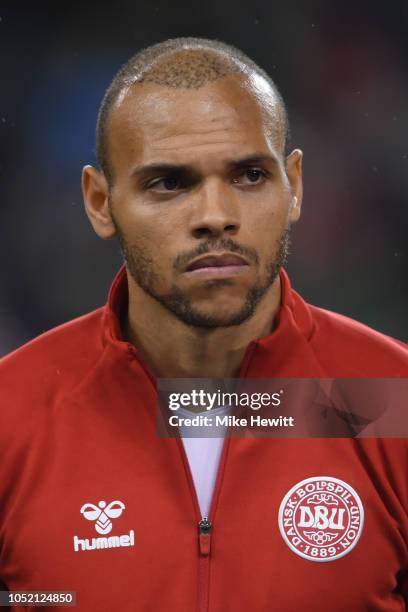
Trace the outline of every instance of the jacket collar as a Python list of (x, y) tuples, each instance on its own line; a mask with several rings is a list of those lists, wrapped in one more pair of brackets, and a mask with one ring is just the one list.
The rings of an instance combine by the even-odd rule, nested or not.
[[(310, 308), (297, 292), (293, 290), (288, 276), (285, 270), (281, 269), (280, 273), (281, 287), (281, 304), (276, 316), (276, 324), (273, 332), (269, 335), (253, 341), (248, 345), (240, 371), (240, 376), (245, 378), (294, 377), (314, 377), (325, 376), (323, 369), (313, 353), (310, 343), (314, 330), (314, 323)], [(126, 270), (124, 265), (119, 271), (112, 283), (103, 315), (103, 327), (104, 343), (119, 351), (133, 354), (141, 362), (138, 352), (132, 345), (124, 340), (121, 333), (120, 318), (126, 310), (128, 299), (128, 288)], [(146, 369), (142, 362), (142, 367)]]

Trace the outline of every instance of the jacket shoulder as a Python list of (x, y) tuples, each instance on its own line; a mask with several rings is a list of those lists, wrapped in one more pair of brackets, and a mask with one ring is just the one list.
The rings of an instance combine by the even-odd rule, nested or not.
[(325, 369), (336, 372), (336, 376), (349, 377), (359, 376), (376, 377), (408, 377), (408, 345), (398, 340), (381, 333), (364, 324), (342, 315), (315, 306), (309, 305), (314, 324), (314, 331), (310, 341), (317, 357)]
[(0, 377), (3, 399), (11, 396), (44, 396), (54, 389), (68, 389), (74, 385), (79, 378), (85, 374), (89, 368), (98, 358), (103, 348), (102, 343), (102, 320), (104, 308), (100, 308), (94, 311), (56, 327), (40, 335), (4, 357), (0, 359)]

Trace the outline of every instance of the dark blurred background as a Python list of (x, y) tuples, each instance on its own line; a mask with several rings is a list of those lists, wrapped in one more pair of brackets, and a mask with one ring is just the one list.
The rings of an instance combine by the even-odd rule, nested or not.
[(255, 1), (208, 0), (202, 3), (147, 1), (67, 4), (56, 3), (45, 11), (37, 2), (20, 9), (17, 3), (0, 6), (0, 141), (1, 245), (0, 354), (7, 352), (43, 331), (104, 304), (111, 279), (121, 263), (117, 243), (101, 241), (94, 235), (83, 210), (80, 183), (81, 166), (94, 162), (94, 128), (100, 99), (117, 69), (140, 48), (170, 37), (190, 35), (217, 38), (240, 47), (273, 76), (287, 101), (292, 127), (292, 145), (304, 149), (305, 195), (302, 218), (292, 234), (292, 253), (288, 267), (293, 284), (310, 302), (349, 315), (401, 340), (408, 341), (408, 276), (407, 272), (408, 178), (408, 5), (406, 0), (379, 3), (341, 0)]

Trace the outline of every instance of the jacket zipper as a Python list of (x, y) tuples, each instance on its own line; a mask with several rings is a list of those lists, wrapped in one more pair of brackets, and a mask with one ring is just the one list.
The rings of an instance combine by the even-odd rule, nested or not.
[[(193, 504), (198, 522), (198, 583), (197, 612), (208, 612), (209, 604), (209, 579), (211, 543), (213, 528), (213, 519), (215, 514), (223, 478), (227, 456), (230, 444), (230, 438), (227, 434), (229, 430), (227, 428), (219, 463), (215, 485), (210, 506), (209, 517), (201, 517), (201, 513), (198, 498), (193, 479), (189, 463), (182, 439), (178, 436), (176, 439), (184, 466), (188, 483), (192, 497)], [(244, 357), (244, 361), (238, 377), (245, 377), (244, 369), (247, 368), (247, 363), (252, 355), (255, 345), (251, 343), (250, 348)], [(143, 363), (139, 361), (147, 375), (157, 394), (156, 382), (149, 369), (144, 367)], [(134, 346), (128, 343), (129, 349), (134, 355), (136, 353)]]
[(212, 524), (207, 517), (203, 517), (198, 524), (199, 552), (198, 581), (198, 612), (207, 612), (209, 604), (209, 576), (210, 564), (211, 542), (211, 538)]
[(214, 518), (225, 468), (230, 439), (225, 436), (222, 450), (214, 489), (208, 517), (201, 517), (198, 499), (193, 479), (185, 449), (181, 438), (176, 439), (178, 444), (184, 465), (189, 486), (192, 496), (197, 519), (198, 539), (198, 583), (197, 606), (197, 612), (208, 612), (209, 602), (209, 585), (212, 535), (214, 530)]

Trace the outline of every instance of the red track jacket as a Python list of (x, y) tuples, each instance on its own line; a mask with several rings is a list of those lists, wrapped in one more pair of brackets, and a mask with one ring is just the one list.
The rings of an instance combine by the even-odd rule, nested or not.
[[(178, 439), (160, 439), (156, 432), (156, 389), (134, 347), (120, 339), (119, 314), (128, 299), (124, 269), (116, 277), (106, 306), (44, 334), (0, 361), (0, 581), (10, 590), (76, 591), (78, 611), (193, 612), (292, 612), (297, 611), (400, 612), (405, 609), (403, 592), (407, 591), (408, 549), (407, 441), (402, 439), (226, 439), (210, 514), (211, 532), (199, 531), (200, 513), (183, 447)], [(404, 345), (347, 318), (306, 304), (291, 288), (287, 275), (282, 271), (282, 303), (273, 334), (249, 344), (239, 376), (251, 378), (296, 377), (408, 377), (408, 350)]]

